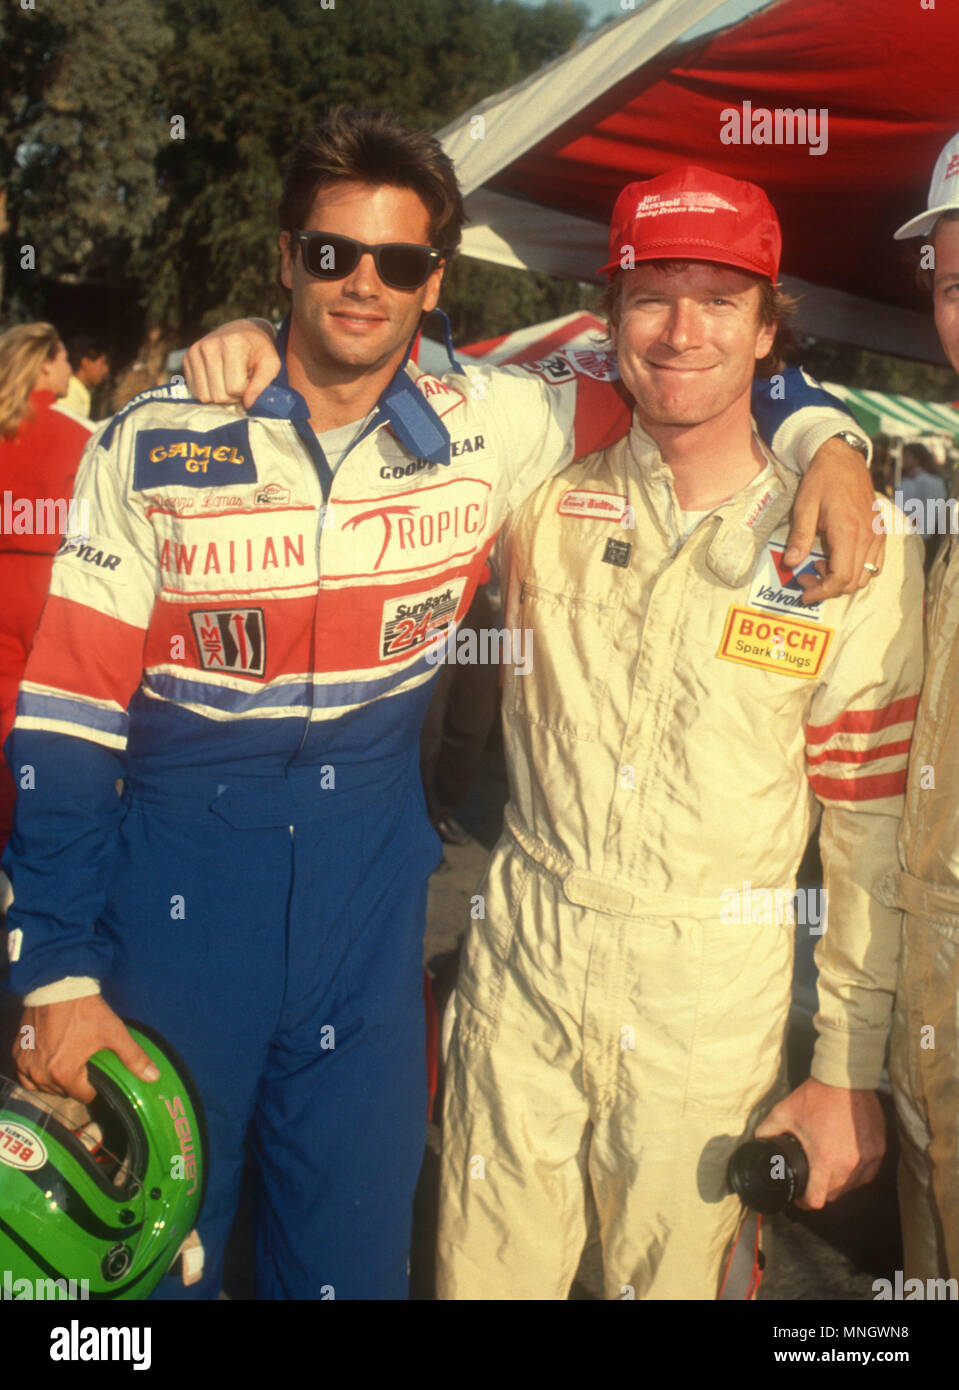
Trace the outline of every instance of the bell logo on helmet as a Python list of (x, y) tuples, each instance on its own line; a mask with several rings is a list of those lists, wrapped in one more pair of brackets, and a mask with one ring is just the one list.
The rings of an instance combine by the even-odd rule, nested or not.
[[(180, 1144), (180, 1149), (183, 1163), (182, 1176), (193, 1179), (193, 1185), (188, 1191), (188, 1195), (192, 1195), (196, 1188), (198, 1177), (192, 1132), (180, 1097), (176, 1095), (172, 1101), (162, 1097), (173, 1121)], [(180, 1176), (175, 1172), (173, 1176)]]
[(43, 1143), (35, 1133), (26, 1126), (7, 1120), (0, 1123), (0, 1162), (11, 1167), (32, 1171), (43, 1167), (47, 1160), (47, 1152)]

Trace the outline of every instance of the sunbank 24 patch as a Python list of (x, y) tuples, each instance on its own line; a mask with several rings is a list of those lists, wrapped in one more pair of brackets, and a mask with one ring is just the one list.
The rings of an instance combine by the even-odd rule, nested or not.
[(442, 581), (430, 590), (388, 599), (383, 605), (380, 638), (380, 656), (384, 659), (407, 655), (441, 638), (453, 622), (467, 581), (462, 577), (449, 581)]

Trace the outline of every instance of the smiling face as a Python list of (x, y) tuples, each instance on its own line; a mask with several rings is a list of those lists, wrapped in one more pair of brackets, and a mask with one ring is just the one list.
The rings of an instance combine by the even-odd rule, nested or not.
[(685, 262), (681, 268), (663, 268), (651, 262), (623, 272), (617, 314), (610, 327), (622, 377), (635, 399), (642, 426), (690, 427), (708, 422), (730, 411), (743, 410), (748, 419), (750, 393), (756, 362), (770, 351), (775, 335), (775, 326), (760, 323), (760, 287), (756, 276), (732, 267), (711, 263)]
[(934, 233), (935, 264), (933, 290), (935, 322), (944, 349), (954, 370), (959, 371), (959, 219), (941, 219)]
[[(412, 291), (396, 290), (379, 279), (371, 254), (364, 254), (352, 273), (343, 279), (326, 281), (313, 277), (304, 269), (301, 254), (284, 231), (280, 238), (283, 283), (292, 293), (290, 352), (300, 359), (316, 383), (351, 380), (369, 374), (393, 375), (424, 313), (436, 307), (443, 273), (442, 267), (432, 272), (424, 286)], [(342, 181), (319, 191), (302, 230), (314, 229), (347, 236), (371, 246), (389, 241), (430, 245), (428, 208), (412, 189)]]

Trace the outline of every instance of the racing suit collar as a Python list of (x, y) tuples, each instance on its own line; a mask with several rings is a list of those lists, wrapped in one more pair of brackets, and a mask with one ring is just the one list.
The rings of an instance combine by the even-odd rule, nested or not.
[[(400, 442), (414, 457), (433, 463), (449, 465), (451, 458), (450, 438), (448, 429), (415, 385), (407, 369), (412, 340), (403, 361), (379, 398), (361, 437), (387, 423)], [(289, 419), (295, 422), (309, 422), (309, 408), (303, 396), (290, 385), (286, 359), (290, 322), (288, 315), (277, 334), (276, 348), (281, 360), (280, 370), (270, 384), (257, 398), (249, 410), (250, 415)]]
[[(777, 460), (758, 436), (753, 422), (754, 436), (774, 475), (770, 478), (765, 470), (736, 494), (714, 510), (710, 519), (720, 521), (712, 533), (705, 556), (707, 566), (722, 582), (732, 587), (740, 586), (753, 571), (769, 538), (789, 515), (799, 480)], [(643, 428), (634, 412), (625, 457), (627, 465), (634, 470), (658, 526), (675, 553), (682, 546), (678, 504), (671, 471), (663, 459), (656, 444)]]

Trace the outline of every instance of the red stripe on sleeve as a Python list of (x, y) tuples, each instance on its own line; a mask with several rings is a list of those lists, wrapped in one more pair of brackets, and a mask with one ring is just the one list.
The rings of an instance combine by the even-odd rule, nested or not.
[(821, 726), (806, 725), (806, 741), (810, 744), (822, 744), (838, 733), (870, 733), (886, 728), (894, 724), (914, 720), (919, 698), (918, 694), (897, 701), (875, 710), (848, 711), (830, 724)]
[(807, 764), (811, 766), (829, 762), (860, 764), (900, 754), (908, 754), (911, 742), (910, 738), (859, 751), (844, 749), (829, 750), (815, 755), (807, 755)]
[(621, 381), (601, 382), (584, 375), (578, 375), (576, 386), (577, 392), (575, 412), (575, 459), (608, 447), (627, 434), (631, 426), (632, 400)]
[(87, 698), (115, 701), (124, 711), (141, 681), (145, 632), (141, 628), (104, 615), (85, 605), (53, 594), (48, 597), (24, 676), (26, 680)]
[(899, 796), (906, 792), (906, 769), (901, 772), (846, 779), (812, 775), (808, 780), (811, 788), (819, 799), (838, 801), (861, 801)]

